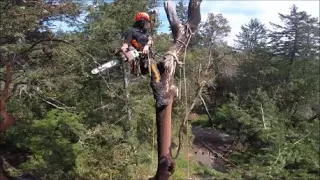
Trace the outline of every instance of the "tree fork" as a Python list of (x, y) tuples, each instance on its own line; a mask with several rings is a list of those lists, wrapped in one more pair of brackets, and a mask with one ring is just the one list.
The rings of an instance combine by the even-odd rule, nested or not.
[(159, 75), (154, 71), (152, 69), (152, 76), (150, 85), (153, 91), (156, 102), (156, 113), (158, 156), (158, 168), (155, 177), (149, 179), (162, 180), (167, 180), (175, 172), (175, 163), (171, 154), (171, 123), (172, 105), (177, 88), (173, 84), (173, 80), (177, 61), (179, 63), (178, 57), (180, 53), (184, 51), (188, 44), (188, 41), (196, 30), (201, 20), (200, 8), (201, 0), (190, 0), (188, 8), (188, 20), (186, 24), (182, 25), (176, 13), (175, 7), (171, 1), (164, 2), (164, 6), (171, 29), (174, 40), (173, 45), (169, 49), (164, 57), (157, 65)]

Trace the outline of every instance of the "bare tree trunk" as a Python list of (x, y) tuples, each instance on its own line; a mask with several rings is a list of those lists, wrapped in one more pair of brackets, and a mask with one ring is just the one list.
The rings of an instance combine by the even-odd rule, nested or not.
[(175, 72), (176, 64), (178, 61), (177, 57), (187, 47), (189, 38), (191, 37), (196, 30), (201, 20), (200, 8), (201, 0), (190, 0), (188, 10), (188, 20), (186, 24), (182, 25), (176, 13), (175, 7), (171, 1), (164, 3), (165, 10), (170, 24), (174, 40), (173, 44), (169, 49), (164, 57), (157, 66), (158, 71), (152, 70), (151, 86), (153, 90), (155, 101), (156, 99), (156, 114), (157, 130), (158, 152), (158, 167), (154, 179), (159, 180), (167, 180), (174, 172), (176, 166), (171, 154), (171, 121), (172, 105), (177, 88), (173, 84), (173, 80)]

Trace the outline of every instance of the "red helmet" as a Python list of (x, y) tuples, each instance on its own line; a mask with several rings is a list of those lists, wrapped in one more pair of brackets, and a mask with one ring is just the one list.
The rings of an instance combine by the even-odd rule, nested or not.
[(142, 20), (150, 22), (150, 17), (148, 13), (144, 12), (138, 12), (135, 17), (135, 21), (141, 21)]

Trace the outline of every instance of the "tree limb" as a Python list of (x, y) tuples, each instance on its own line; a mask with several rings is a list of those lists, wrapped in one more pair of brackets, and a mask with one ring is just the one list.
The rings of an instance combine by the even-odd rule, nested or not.
[(188, 19), (187, 24), (189, 24), (192, 31), (195, 32), (197, 29), (198, 25), (201, 21), (200, 5), (201, 5), (202, 0), (191, 0), (189, 1), (188, 12)]
[[(69, 107), (66, 105), (55, 99), (49, 97), (49, 98), (44, 99), (43, 97), (42, 100), (51, 105), (59, 109), (75, 109), (75, 107)], [(47, 99), (52, 100), (51, 101), (51, 102), (49, 101), (45, 99)], [(52, 101), (53, 101), (57, 103), (56, 105), (55, 103), (53, 103)], [(58, 104), (61, 104), (59, 105), (61, 106), (57, 105)]]
[(166, 1), (168, 2), (164, 2), (165, 11), (171, 28), (174, 39), (178, 37), (178, 32), (182, 26), (182, 25), (177, 15), (175, 7), (172, 2), (173, 1)]
[(65, 107), (61, 107), (47, 100), (43, 99), (42, 100), (48, 104), (49, 104), (57, 108), (58, 109), (65, 110), (66, 108)]
[(212, 126), (213, 120), (213, 119), (210, 114), (209, 111), (209, 110), (204, 99), (201, 94), (199, 96), (202, 101), (202, 103), (205, 108), (207, 115), (210, 120)]
[(239, 167), (227, 159), (225, 158), (220, 154), (215, 151), (211, 148), (205, 143), (202, 141), (200, 141), (202, 144), (206, 146), (208, 150), (212, 153), (226, 162), (237, 168), (239, 168)]
[(264, 110), (263, 109), (262, 102), (260, 107), (261, 111), (262, 119), (263, 121), (264, 129), (267, 129), (265, 121)]
[(13, 95), (14, 94), (15, 94), (16, 91), (19, 85), (25, 85), (28, 83), (24, 82), (16, 82), (18, 83), (14, 83), (11, 91)]
[(281, 155), (281, 149), (279, 149), (278, 155), (274, 163), (273, 162), (273, 166), (277, 163)]
[(182, 133), (185, 127), (186, 123), (188, 119), (188, 115), (190, 114), (193, 109), (195, 105), (198, 100), (198, 98), (202, 92), (202, 90), (204, 86), (199, 86), (197, 92), (195, 98), (194, 98), (192, 103), (189, 109), (188, 108), (188, 112), (185, 116), (180, 127), (179, 132), (179, 143), (177, 151), (175, 158), (176, 159), (177, 159), (181, 150), (182, 144), (181, 145), (182, 141)]
[(312, 132), (311, 130), (309, 133), (294, 143), (293, 142), (293, 146), (297, 144), (304, 139), (309, 136)]
[(211, 69), (211, 67), (209, 70), (209, 68), (211, 64), (211, 60), (212, 52), (211, 54), (212, 45), (210, 45), (209, 50), (209, 56), (205, 70), (203, 77), (201, 72), (203, 71), (201, 67), (201, 62), (199, 65), (197, 81), (198, 84), (196, 96), (195, 96), (191, 105), (188, 112), (185, 116), (179, 130), (179, 143), (175, 159), (178, 158), (182, 145), (182, 133), (185, 128), (187, 120), (188, 120), (188, 115), (190, 114), (199, 98), (201, 96), (203, 88), (204, 88), (207, 83), (207, 81), (201, 79), (205, 78), (209, 78), (207, 77)]
[[(90, 53), (81, 51), (76, 45), (70, 42), (60, 39), (50, 38), (46, 38), (48, 39), (43, 39), (38, 41), (33, 44), (27, 49), (20, 54), (24, 54), (32, 50), (34, 47), (43, 42), (49, 41), (54, 42), (59, 42), (67, 44), (75, 48), (75, 50), (83, 56), (89, 56), (96, 64), (100, 65), (102, 65), (97, 62), (97, 61)], [(110, 87), (106, 79), (102, 76), (101, 72), (99, 72), (99, 74), (103, 79), (108, 89), (111, 91)]]

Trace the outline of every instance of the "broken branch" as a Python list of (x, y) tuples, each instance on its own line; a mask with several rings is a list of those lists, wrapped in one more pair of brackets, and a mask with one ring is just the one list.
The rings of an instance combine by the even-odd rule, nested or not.
[(266, 126), (264, 114), (262, 103), (261, 104), (261, 108), (260, 106), (262, 117), (264, 128), (265, 129), (267, 129)]
[(227, 159), (225, 158), (220, 154), (215, 151), (211, 148), (205, 143), (202, 141), (200, 142), (204, 145), (205, 145), (210, 152), (223, 160), (228, 163), (237, 168), (239, 167)]
[(212, 126), (213, 120), (209, 112), (209, 110), (204, 99), (200, 93), (199, 97), (200, 95), (200, 99), (201, 99), (206, 111), (207, 115), (210, 120)]

